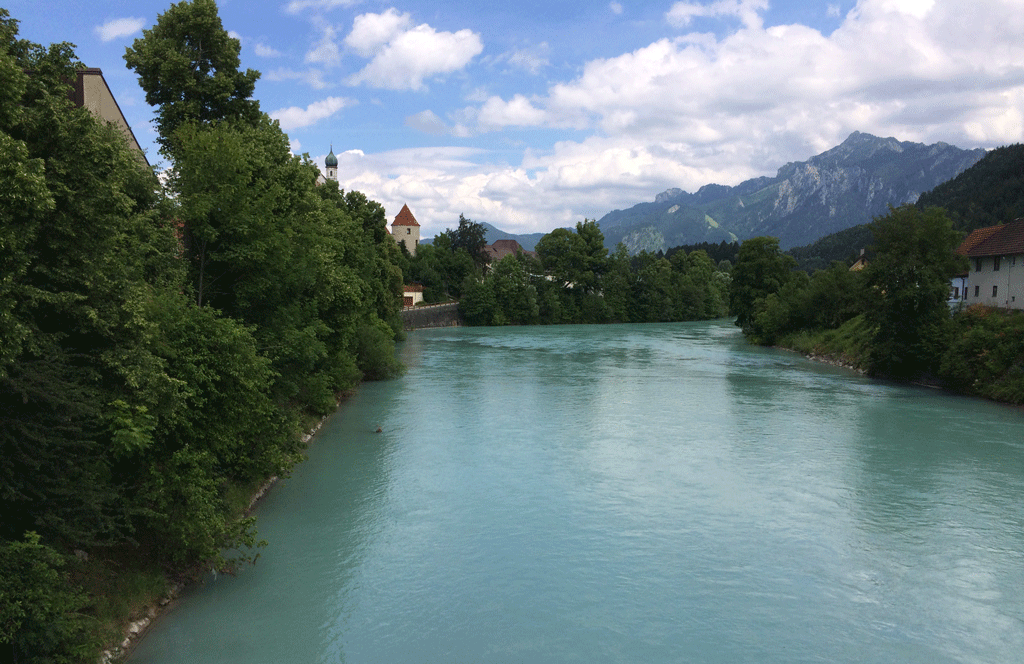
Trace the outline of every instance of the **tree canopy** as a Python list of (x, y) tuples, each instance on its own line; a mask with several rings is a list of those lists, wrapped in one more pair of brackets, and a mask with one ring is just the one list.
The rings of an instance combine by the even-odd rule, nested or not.
[(260, 74), (253, 70), (239, 71), (240, 42), (224, 31), (215, 0), (184, 0), (173, 5), (158, 17), (157, 24), (143, 33), (126, 52), (125, 59), (129, 67), (137, 73), (148, 103), (158, 108), (157, 116), (158, 140), (164, 150), (172, 149), (171, 139), (178, 127), (188, 122), (205, 123), (228, 119), (254, 124), (260, 120), (259, 103), (251, 98)]

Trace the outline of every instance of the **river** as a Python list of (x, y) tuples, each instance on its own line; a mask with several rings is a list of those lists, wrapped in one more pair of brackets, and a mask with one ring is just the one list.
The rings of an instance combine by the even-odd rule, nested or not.
[(134, 664), (488, 662), (927, 663), (1024, 661), (1024, 412), (919, 387), (876, 381), (782, 351), (749, 346), (728, 321), (683, 324), (446, 329), (413, 331), (398, 350), (410, 371), (398, 380), (363, 385), (313, 439), (308, 458), (257, 507), (260, 535), (270, 541), (256, 565), (234, 577), (209, 575), (157, 622), (130, 659)]

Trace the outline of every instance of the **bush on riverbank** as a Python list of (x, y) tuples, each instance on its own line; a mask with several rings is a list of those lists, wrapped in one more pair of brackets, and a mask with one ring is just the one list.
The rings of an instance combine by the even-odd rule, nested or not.
[(995, 309), (981, 306), (971, 306), (953, 318), (949, 343), (940, 365), (940, 376), (951, 389), (1013, 404), (1024, 404), (1024, 312)]
[[(224, 564), (223, 550), (257, 544), (253, 520), (244, 518), (248, 495), (269, 476), (285, 473), (303, 456), (303, 424), (335, 409), (337, 396), (364, 379), (389, 377), (401, 369), (394, 356), (402, 278), (382, 207), (355, 192), (342, 193), (333, 182), (317, 187), (318, 168), (307, 159), (291, 155), (287, 137), (250, 96), (258, 72), (237, 73), (239, 43), (222, 29), (214, 0), (174, 4), (134, 46), (132, 59), (150, 100), (173, 99), (160, 108), (161, 150), (175, 167), (164, 184), (130, 151), (121, 132), (73, 105), (70, 84), (82, 67), (68, 43), (43, 47), (17, 38), (19, 24), (0, 8), (0, 269), (0, 597), (0, 662), (95, 662), (100, 642), (120, 641), (115, 625), (134, 619), (170, 579)], [(198, 44), (197, 61), (176, 56)]]

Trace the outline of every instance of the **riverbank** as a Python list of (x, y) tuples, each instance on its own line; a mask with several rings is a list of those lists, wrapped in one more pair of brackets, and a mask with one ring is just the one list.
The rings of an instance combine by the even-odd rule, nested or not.
[[(951, 318), (947, 328), (931, 343), (935, 356), (928, 373), (912, 382), (930, 387), (938, 387), (954, 393), (978, 397), (1001, 403), (1018, 406), (1024, 405), (1024, 312), (975, 305), (959, 312)], [(774, 346), (798, 352), (810, 358), (865, 373), (869, 372), (874, 332), (861, 315), (833, 330), (801, 331), (782, 337)]]
[[(115, 664), (126, 661), (140, 641), (152, 627), (156, 621), (175, 605), (180, 595), (191, 583), (195, 583), (208, 568), (204, 565), (182, 573), (175, 579), (165, 575), (165, 591), (145, 602), (142, 611), (124, 626), (119, 643), (103, 650), (98, 660), (99, 664)], [(257, 505), (270, 491), (280, 479), (275, 475), (263, 481), (251, 496), (247, 505), (240, 517), (249, 517)], [(321, 418), (302, 435), (302, 442), (306, 447), (334, 413)], [(352, 393), (347, 393), (340, 396), (337, 403), (339, 407)]]

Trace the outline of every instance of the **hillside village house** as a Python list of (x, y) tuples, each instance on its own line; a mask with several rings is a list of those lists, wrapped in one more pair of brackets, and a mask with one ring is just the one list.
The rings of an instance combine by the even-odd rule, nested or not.
[(978, 229), (972, 232), (957, 249), (957, 253), (966, 256), (970, 262), (970, 269), (965, 281), (954, 280), (952, 288), (960, 287), (960, 301), (966, 305), (977, 304), (1014, 309), (1024, 309), (1024, 217), (1006, 224)]

